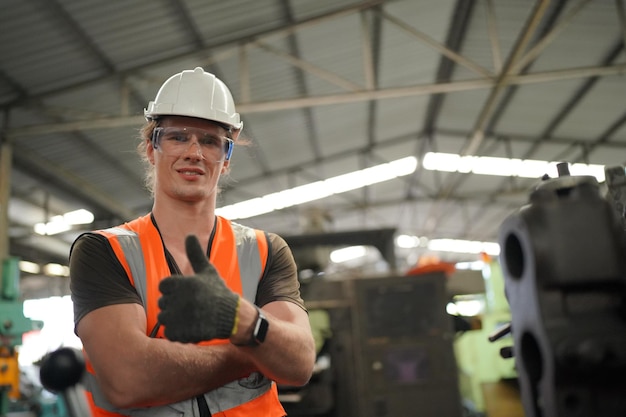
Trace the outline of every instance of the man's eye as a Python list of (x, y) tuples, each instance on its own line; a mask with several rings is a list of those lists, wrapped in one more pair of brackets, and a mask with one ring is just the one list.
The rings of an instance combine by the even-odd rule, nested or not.
[(202, 137), (200, 141), (201, 145), (206, 146), (211, 146), (211, 147), (215, 146), (219, 146), (221, 143), (221, 139), (214, 136), (210, 136), (208, 135), (203, 137)]
[(178, 133), (170, 133), (172, 134), (168, 134), (165, 139), (168, 141), (182, 142), (186, 142), (187, 140), (187, 135), (185, 135), (181, 133), (177, 134)]

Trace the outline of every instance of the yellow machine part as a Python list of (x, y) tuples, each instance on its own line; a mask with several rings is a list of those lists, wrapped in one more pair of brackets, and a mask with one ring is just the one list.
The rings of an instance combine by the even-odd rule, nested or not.
[(19, 382), (20, 374), (18, 360), (18, 354), (17, 350), (4, 348), (0, 348), (0, 386), (3, 392), (4, 391), (8, 390), (8, 398), (16, 400), (20, 398), (20, 391)]

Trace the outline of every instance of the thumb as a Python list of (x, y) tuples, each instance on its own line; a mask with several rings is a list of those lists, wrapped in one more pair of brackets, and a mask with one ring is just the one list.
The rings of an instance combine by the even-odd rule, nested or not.
[(195, 273), (200, 273), (210, 267), (210, 264), (207, 257), (202, 248), (198, 239), (195, 235), (188, 235), (186, 239), (185, 244), (187, 256), (190, 262)]
[(180, 279), (182, 279), (178, 277), (173, 276), (163, 279), (159, 284), (159, 291), (163, 294), (172, 294), (176, 292), (180, 286)]

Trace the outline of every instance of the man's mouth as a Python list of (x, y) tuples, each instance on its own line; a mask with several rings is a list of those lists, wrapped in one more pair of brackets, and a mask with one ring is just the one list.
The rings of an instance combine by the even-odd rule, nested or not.
[(202, 170), (194, 169), (181, 169), (177, 170), (177, 172), (183, 175), (190, 176), (197, 176), (204, 175), (204, 173)]

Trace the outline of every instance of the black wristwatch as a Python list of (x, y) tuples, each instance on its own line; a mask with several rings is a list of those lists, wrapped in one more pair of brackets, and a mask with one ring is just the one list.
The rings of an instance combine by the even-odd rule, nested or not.
[(269, 328), (269, 323), (266, 317), (262, 311), (258, 306), (254, 305), (258, 313), (257, 320), (254, 327), (252, 336), (248, 344), (250, 346), (257, 346), (264, 342)]

